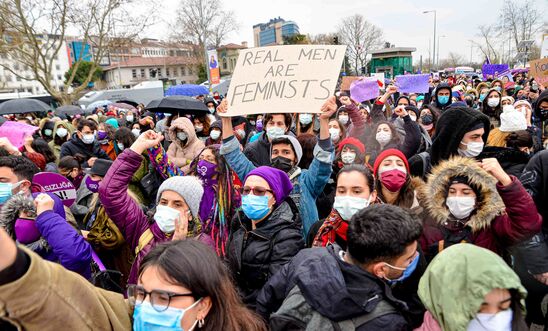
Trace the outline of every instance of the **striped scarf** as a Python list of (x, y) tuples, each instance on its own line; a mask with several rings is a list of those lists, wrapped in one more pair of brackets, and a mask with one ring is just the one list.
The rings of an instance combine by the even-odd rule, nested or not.
[(329, 215), (326, 219), (323, 224), (318, 231), (314, 239), (312, 246), (315, 247), (325, 247), (329, 244), (335, 243), (338, 236), (346, 242), (346, 238), (348, 223), (342, 219), (336, 210), (332, 209), (331, 213)]

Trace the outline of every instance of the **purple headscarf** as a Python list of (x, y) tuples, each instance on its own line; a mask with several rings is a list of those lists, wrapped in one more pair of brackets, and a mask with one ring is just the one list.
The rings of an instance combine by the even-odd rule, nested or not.
[(287, 198), (292, 190), (293, 186), (290, 181), (288, 175), (284, 172), (278, 169), (266, 166), (261, 166), (249, 172), (245, 178), (244, 184), (248, 177), (253, 175), (258, 176), (262, 178), (269, 184), (270, 188), (273, 192), (276, 202), (275, 206), (277, 206)]

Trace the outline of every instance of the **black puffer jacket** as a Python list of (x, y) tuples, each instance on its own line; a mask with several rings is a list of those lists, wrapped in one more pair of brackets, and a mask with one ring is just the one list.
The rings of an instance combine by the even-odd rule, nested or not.
[[(395, 308), (394, 312), (378, 317), (356, 328), (357, 331), (379, 330), (407, 330), (407, 323), (401, 313), (407, 310), (407, 305), (394, 297), (389, 286), (383, 281), (375, 277), (359, 267), (345, 262), (340, 258), (341, 248), (336, 245), (331, 245), (325, 248), (312, 248), (301, 251), (294, 259), (271, 278), (261, 291), (257, 299), (257, 311), (263, 318), (270, 319), (271, 330), (284, 330), (301, 323), (282, 316), (271, 315), (279, 310), (290, 291), (296, 286), (298, 286), (307, 303), (312, 309), (331, 321), (338, 322), (358, 317), (372, 312), (383, 299)], [(316, 320), (310, 320), (308, 324), (292, 330), (319, 329), (324, 329), (325, 323), (320, 323)], [(299, 315), (300, 312), (295, 312), (289, 315)]]
[(529, 161), (529, 155), (526, 153), (514, 148), (502, 147), (486, 146), (483, 151), (478, 157), (479, 160), (487, 158), (496, 158), (499, 162), (501, 166), (507, 174), (512, 175), (519, 178), (522, 174), (523, 170)]
[(111, 160), (105, 152), (101, 149), (100, 145), (96, 140), (91, 144), (86, 144), (78, 137), (77, 133), (73, 133), (73, 134), (70, 140), (64, 143), (61, 147), (60, 156), (60, 160), (65, 156), (73, 156), (77, 154), (81, 154), (85, 157), (85, 161), (82, 166), (86, 168), (89, 167), (86, 161), (93, 157), (107, 160)]
[(262, 166), (266, 166), (270, 165), (271, 161), (271, 144), (267, 137), (266, 132), (263, 132), (258, 139), (253, 142), (248, 144), (244, 149), (244, 153), (249, 160), (257, 167)]
[(232, 223), (240, 227), (231, 234), (229, 240), (227, 258), (237, 286), (244, 301), (251, 309), (255, 309), (256, 299), (258, 292), (270, 277), (299, 252), (304, 246), (304, 241), (301, 233), (298, 209), (290, 206), (294, 202), (286, 200), (276, 208), (268, 218), (258, 223), (255, 230), (251, 230), (251, 221), (240, 211), (234, 218)]

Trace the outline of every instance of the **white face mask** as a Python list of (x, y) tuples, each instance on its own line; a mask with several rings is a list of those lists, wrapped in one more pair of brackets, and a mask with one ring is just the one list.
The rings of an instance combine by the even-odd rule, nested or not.
[(123, 151), (124, 149), (125, 148), (123, 143), (117, 143), (117, 147), (118, 147), (120, 151)]
[(237, 131), (236, 129), (236, 133), (241, 139), (245, 138), (246, 133), (245, 130), (241, 129), (238, 129)]
[(330, 128), (329, 131), (331, 139), (331, 140), (335, 142), (339, 140), (340, 138), (340, 129), (334, 128)]
[(220, 137), (221, 133), (222, 132), (217, 130), (213, 130), (210, 132), (210, 136), (212, 140), (216, 140)]
[(285, 134), (285, 130), (283, 128), (275, 126), (270, 126), (272, 127), (267, 128), (267, 135), (270, 140), (273, 140), (280, 137)]
[(446, 205), (451, 213), (456, 219), (461, 220), (467, 218), (472, 212), (475, 208), (476, 203), (476, 199), (473, 197), (448, 197), (446, 200)]
[(180, 217), (180, 212), (172, 208), (162, 205), (158, 205), (155, 213), (153, 218), (155, 220), (162, 232), (166, 233), (170, 233), (174, 232), (175, 228), (175, 220)]
[(376, 138), (377, 142), (381, 145), (385, 145), (389, 143), (392, 138), (392, 136), (390, 132), (382, 131), (378, 132), (377, 131)]
[(491, 107), (493, 108), (499, 105), (500, 101), (500, 98), (496, 97), (491, 97), (493, 98), (489, 98), (487, 103), (489, 107)]
[(341, 155), (341, 159), (344, 164), (351, 164), (355, 161), (356, 155), (356, 153), (354, 152), (343, 152)]
[(369, 206), (371, 201), (371, 196), (367, 199), (357, 197), (347, 196), (335, 196), (333, 207), (339, 214), (343, 220), (347, 221), (351, 219), (351, 217), (355, 214), (360, 210), (365, 208)]
[(126, 118), (127, 121), (129, 122), (133, 122), (134, 118), (134, 116), (130, 115), (129, 114)]
[(460, 156), (467, 157), (475, 157), (479, 155), (483, 150), (484, 144), (483, 142), (470, 142), (467, 144), (461, 141), (461, 144), (467, 146), (467, 150), (458, 149), (458, 153)]
[(512, 331), (513, 309), (506, 309), (508, 310), (501, 311), (495, 314), (479, 313), (476, 316), (473, 320), (471, 320), (467, 328), (467, 331)]
[(505, 112), (509, 112), (514, 110), (514, 107), (511, 105), (505, 105), (502, 108), (504, 113)]
[(338, 119), (339, 119), (340, 122), (344, 125), (346, 125), (348, 123), (349, 119), (350, 118), (346, 115), (340, 115)]
[(56, 133), (60, 138), (64, 138), (68, 134), (68, 130), (62, 127), (61, 127), (56, 130)]
[(178, 132), (177, 134), (177, 138), (182, 141), (186, 140), (188, 137), (186, 133), (184, 132)]
[(195, 131), (198, 132), (202, 132), (203, 130), (203, 126), (195, 126)]
[(95, 134), (93, 133), (89, 134), (87, 134), (82, 136), (82, 141), (86, 144), (92, 144), (95, 140)]
[(312, 123), (312, 114), (302, 114), (299, 116), (299, 120), (302, 125), (307, 125), (311, 123)]
[(414, 113), (410, 113), (409, 115), (411, 119), (411, 120), (416, 122), (417, 118), (415, 113), (413, 112)]
[(139, 137), (140, 133), (140, 129), (132, 129), (131, 131), (135, 137)]

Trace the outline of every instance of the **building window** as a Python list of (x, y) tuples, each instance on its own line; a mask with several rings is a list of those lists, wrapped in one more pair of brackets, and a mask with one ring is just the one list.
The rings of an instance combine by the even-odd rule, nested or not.
[(157, 68), (157, 75), (158, 77), (162, 77), (162, 72), (161, 68)]
[(136, 69), (132, 69), (132, 78), (137, 78), (137, 70)]
[(141, 78), (145, 78), (145, 69), (140, 69), (140, 72)]
[(185, 76), (186, 75), (185, 72), (185, 67), (184, 66), (180, 68), (181, 76)]
[(170, 77), (170, 68), (166, 68), (166, 77)]
[(188, 69), (188, 75), (193, 75), (193, 71), (192, 66), (189, 66)]
[(225, 71), (227, 68), (227, 62), (226, 58), (223, 58), (222, 61), (222, 67)]
[(176, 77), (178, 76), (178, 67), (171, 68), (173, 69), (173, 76)]
[(149, 68), (149, 77), (153, 78), (157, 75), (156, 74), (153, 68)]

